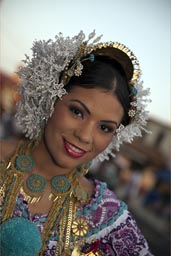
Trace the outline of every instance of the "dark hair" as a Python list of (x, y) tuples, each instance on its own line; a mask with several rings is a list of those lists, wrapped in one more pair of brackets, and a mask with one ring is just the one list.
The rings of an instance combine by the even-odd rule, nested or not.
[(107, 92), (107, 91), (111, 91), (116, 95), (124, 110), (124, 116), (122, 120), (122, 125), (127, 125), (129, 122), (129, 118), (128, 113), (130, 106), (129, 89), (128, 84), (125, 73), (123, 69), (119, 63), (114, 60), (104, 56), (95, 56), (95, 61), (91, 62), (90, 60), (86, 60), (82, 62), (83, 66), (82, 74), (79, 77), (75, 76), (72, 77), (69, 82), (66, 86), (66, 90), (69, 92), (73, 87), (78, 86), (85, 88), (97, 88), (102, 89)]

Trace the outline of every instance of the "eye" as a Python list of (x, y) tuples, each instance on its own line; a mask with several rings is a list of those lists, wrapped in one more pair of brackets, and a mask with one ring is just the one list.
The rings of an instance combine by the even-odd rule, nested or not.
[(83, 118), (83, 114), (81, 110), (77, 107), (73, 106), (70, 106), (70, 110), (74, 115), (78, 117)]
[(103, 124), (99, 126), (101, 127), (99, 128), (103, 131), (101, 132), (108, 133), (114, 133), (115, 131), (115, 129), (113, 127)]

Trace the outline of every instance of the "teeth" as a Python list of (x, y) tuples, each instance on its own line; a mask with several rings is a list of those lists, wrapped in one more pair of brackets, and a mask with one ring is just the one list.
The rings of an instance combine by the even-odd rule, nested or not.
[(68, 143), (70, 148), (75, 152), (78, 153), (83, 153), (83, 151), (79, 149)]

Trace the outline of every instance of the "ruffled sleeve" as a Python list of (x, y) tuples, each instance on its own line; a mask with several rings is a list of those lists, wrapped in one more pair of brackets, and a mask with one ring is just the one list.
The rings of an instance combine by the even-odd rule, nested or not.
[(90, 204), (85, 207), (83, 212), (86, 219), (89, 224), (89, 232), (87, 235), (87, 243), (84, 249), (86, 251), (96, 250), (100, 249), (100, 251), (104, 253), (105, 256), (126, 256), (130, 255), (135, 256), (151, 256), (147, 241), (146, 240), (137, 225), (136, 222), (128, 210), (127, 205), (123, 202), (117, 199), (115, 194), (107, 188), (105, 183), (96, 181), (96, 192), (94, 197), (91, 201)]
[(108, 245), (108, 254), (106, 255), (122, 255), (143, 256), (150, 256), (152, 255), (149, 249), (147, 242), (144, 237), (142, 233), (138, 227), (135, 220), (134, 220), (129, 211), (125, 210), (123, 213), (115, 222), (111, 227), (111, 229), (109, 233), (105, 235), (102, 239), (103, 243), (107, 243)]

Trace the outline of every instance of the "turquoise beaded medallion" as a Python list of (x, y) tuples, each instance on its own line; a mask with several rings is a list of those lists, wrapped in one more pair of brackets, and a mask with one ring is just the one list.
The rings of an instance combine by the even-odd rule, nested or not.
[(56, 176), (51, 179), (51, 185), (54, 191), (58, 193), (63, 193), (68, 192), (71, 187), (71, 184), (69, 179), (65, 176), (61, 175), (62, 176)]
[(32, 157), (28, 155), (24, 154), (21, 154), (17, 156), (15, 161), (15, 165), (17, 169), (21, 171), (26, 173), (32, 171), (34, 167), (34, 161)]
[(27, 190), (28, 188), (30, 192), (34, 193), (38, 193), (43, 192), (44, 188), (45, 190), (46, 183), (46, 179), (42, 176), (38, 174), (32, 174), (26, 181)]

